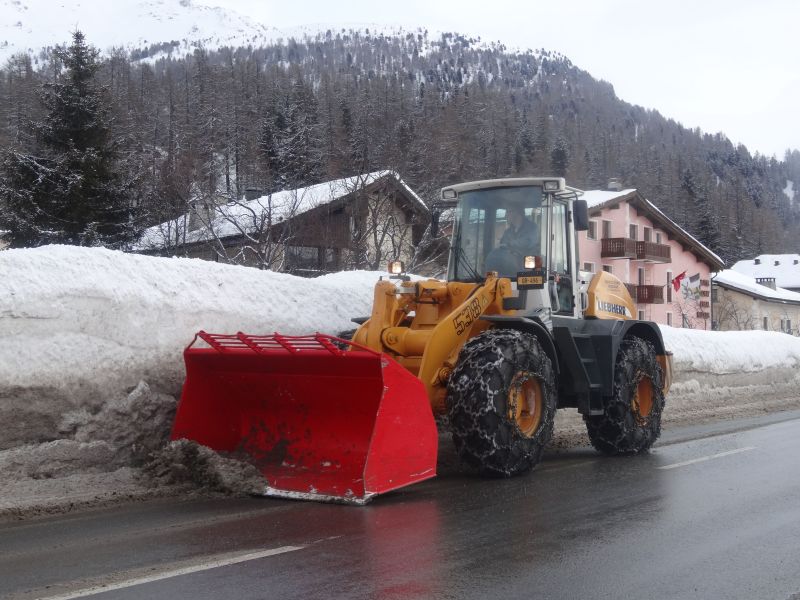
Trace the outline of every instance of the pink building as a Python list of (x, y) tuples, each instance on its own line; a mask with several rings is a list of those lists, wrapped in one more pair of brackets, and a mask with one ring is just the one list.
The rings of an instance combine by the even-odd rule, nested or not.
[[(586, 271), (596, 272), (606, 270), (625, 282), (637, 306), (637, 318), (672, 326), (699, 329), (712, 329), (710, 288), (711, 273), (722, 269), (725, 265), (720, 258), (670, 219), (635, 189), (615, 191), (586, 191), (582, 197), (588, 203), (590, 224), (588, 231), (579, 233), (579, 255), (581, 268)], [(678, 282), (678, 291), (674, 289), (673, 281)]]

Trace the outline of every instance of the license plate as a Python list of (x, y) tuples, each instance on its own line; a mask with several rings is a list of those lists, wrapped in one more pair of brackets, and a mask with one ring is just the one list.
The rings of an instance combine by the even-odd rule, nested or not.
[(540, 273), (519, 273), (517, 277), (517, 289), (540, 289), (544, 287), (544, 275)]

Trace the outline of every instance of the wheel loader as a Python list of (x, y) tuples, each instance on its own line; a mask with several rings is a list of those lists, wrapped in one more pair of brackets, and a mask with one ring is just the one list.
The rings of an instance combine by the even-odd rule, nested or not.
[(353, 319), (358, 327), (347, 339), (319, 333), (303, 336), (198, 333), (185, 352), (187, 376), (172, 433), (173, 439), (188, 438), (220, 452), (243, 453), (266, 477), (265, 495), (363, 504), (378, 495), (435, 476), (438, 445), (437, 417), (446, 416), (459, 457), (484, 475), (506, 477), (523, 474), (537, 465), (552, 435), (557, 408), (574, 408), (583, 416), (591, 444), (604, 454), (636, 454), (649, 449), (659, 436), (664, 399), (671, 381), (671, 359), (656, 323), (634, 320), (635, 306), (624, 283), (609, 273), (579, 272), (577, 232), (588, 229), (586, 201), (560, 177), (484, 180), (445, 187), (433, 212), (432, 228), (437, 229), (441, 214), (450, 215), (451, 239), (447, 280), (411, 278), (397, 260), (389, 265), (392, 276), (376, 282), (371, 315)]

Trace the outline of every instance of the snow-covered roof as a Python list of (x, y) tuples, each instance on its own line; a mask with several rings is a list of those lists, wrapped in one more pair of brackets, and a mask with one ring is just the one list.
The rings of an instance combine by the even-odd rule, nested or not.
[(754, 278), (775, 278), (777, 286), (785, 288), (800, 288), (800, 254), (763, 254), (754, 259), (740, 260), (731, 267), (735, 271)]
[[(394, 170), (383, 170), (370, 173), (326, 182), (302, 188), (277, 192), (247, 201), (238, 201), (214, 207), (213, 219), (192, 230), (186, 230), (191, 220), (188, 215), (148, 228), (135, 246), (134, 250), (144, 250), (162, 248), (172, 239), (172, 246), (178, 238), (181, 245), (212, 239), (219, 239), (241, 235), (245, 232), (263, 230), (266, 223), (277, 224), (311, 210), (347, 196), (385, 179), (393, 178), (419, 210), (428, 211), (427, 205), (402, 179)], [(177, 231), (185, 232), (176, 238)]]
[(635, 202), (638, 207), (643, 208), (650, 218), (663, 227), (671, 237), (679, 242), (690, 246), (700, 251), (713, 269), (723, 267), (725, 262), (716, 254), (671, 219), (655, 205), (639, 193), (636, 188), (617, 191), (593, 190), (585, 190), (580, 198), (586, 200), (588, 209), (596, 213), (609, 205), (624, 201)]
[(580, 198), (587, 201), (587, 206), (591, 209), (614, 201), (618, 201), (636, 191), (635, 189), (627, 189), (618, 191), (592, 190), (584, 191)]
[(783, 302), (790, 302), (800, 304), (800, 293), (794, 292), (778, 287), (774, 290), (764, 285), (757, 283), (753, 277), (743, 274), (732, 269), (728, 269), (715, 274), (713, 281), (723, 287), (730, 288), (765, 299)]

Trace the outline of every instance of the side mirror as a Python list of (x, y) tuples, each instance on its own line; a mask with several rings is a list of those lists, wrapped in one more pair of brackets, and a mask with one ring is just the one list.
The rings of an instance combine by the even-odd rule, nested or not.
[(576, 231), (587, 231), (589, 227), (588, 210), (587, 202), (584, 200), (574, 200), (572, 209), (573, 215), (572, 215), (574, 226)]

